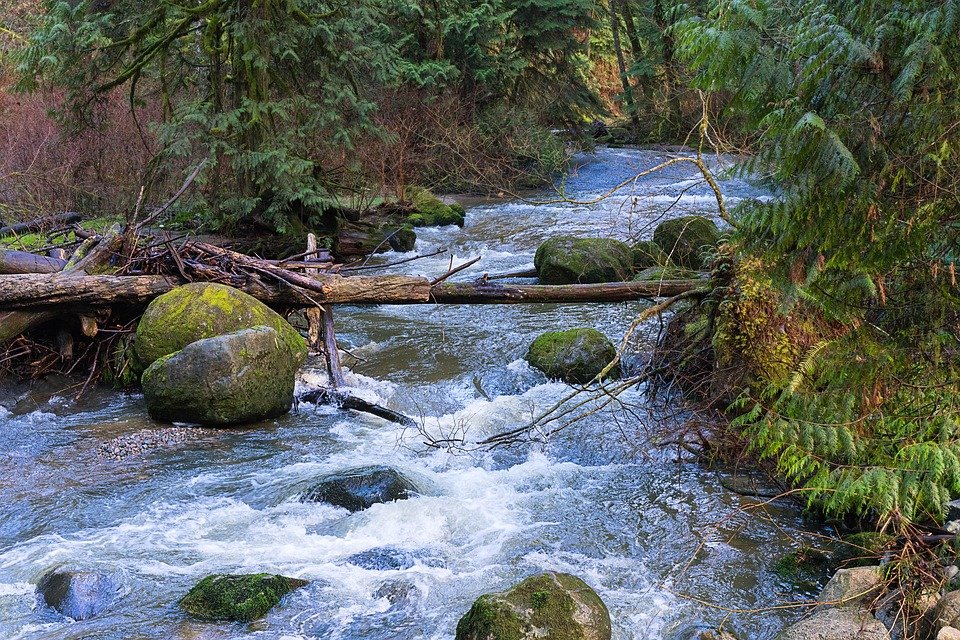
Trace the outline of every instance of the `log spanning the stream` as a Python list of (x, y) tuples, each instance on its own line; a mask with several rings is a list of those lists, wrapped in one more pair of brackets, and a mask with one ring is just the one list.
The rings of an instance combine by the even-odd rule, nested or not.
[[(310, 307), (319, 304), (486, 304), (619, 302), (672, 296), (705, 286), (707, 281), (700, 279), (651, 281), (566, 285), (505, 285), (485, 283), (440, 283), (432, 285), (427, 278), (399, 275), (345, 277), (333, 274), (303, 275), (293, 287), (290, 283), (266, 284), (262, 279), (229, 283), (269, 304), (293, 307)], [(64, 272), (57, 274), (22, 274), (0, 275), (0, 310), (25, 310), (40, 311), (60, 306), (107, 306), (123, 303), (145, 303), (187, 281), (179, 277), (154, 275), (131, 276), (91, 275)]]

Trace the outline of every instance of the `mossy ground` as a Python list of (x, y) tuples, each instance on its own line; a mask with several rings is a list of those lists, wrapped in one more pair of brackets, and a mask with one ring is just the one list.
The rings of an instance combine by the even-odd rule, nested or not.
[(271, 574), (262, 573), (247, 575), (213, 575), (205, 577), (190, 590), (179, 602), (180, 607), (189, 614), (199, 618), (211, 620), (224, 620), (248, 622), (261, 618), (278, 603), (283, 596), (292, 590), (307, 585), (307, 581)]

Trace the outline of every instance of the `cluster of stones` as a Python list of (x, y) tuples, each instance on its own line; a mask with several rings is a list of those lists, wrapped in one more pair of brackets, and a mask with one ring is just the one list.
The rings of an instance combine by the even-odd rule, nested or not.
[[(700, 269), (706, 266), (721, 237), (720, 231), (714, 222), (701, 216), (686, 216), (661, 222), (655, 230), (652, 240), (639, 241), (632, 246), (617, 240), (601, 238), (554, 237), (542, 243), (536, 253), (534, 262), (539, 281), (545, 284), (581, 284), (625, 281), (629, 280), (648, 281), (698, 278)], [(606, 378), (617, 378), (620, 373), (619, 363), (608, 367), (615, 358), (616, 350), (610, 340), (594, 328), (580, 327), (562, 331), (546, 332), (537, 337), (530, 346), (525, 358), (529, 364), (551, 378), (574, 384), (586, 384)]]

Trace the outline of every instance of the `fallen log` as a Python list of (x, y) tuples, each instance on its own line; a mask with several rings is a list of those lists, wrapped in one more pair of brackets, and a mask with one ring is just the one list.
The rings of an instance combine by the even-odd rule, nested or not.
[[(489, 304), (617, 302), (671, 296), (704, 286), (708, 281), (698, 279), (568, 285), (510, 285), (455, 283), (440, 283), (431, 287), (427, 278), (398, 275), (342, 277), (338, 275), (320, 274), (310, 278), (310, 287), (305, 290), (284, 280), (269, 285), (261, 281), (235, 282), (231, 284), (267, 303), (292, 307), (306, 307), (318, 304)], [(186, 281), (176, 276), (135, 276), (85, 275), (78, 273), (55, 274), (22, 274), (0, 275), (0, 310), (42, 310), (59, 305), (107, 306), (118, 303), (144, 303)]]
[(15, 250), (0, 250), (0, 274), (45, 273), (53, 273), (61, 271), (68, 261)]
[(45, 217), (25, 222), (12, 224), (0, 227), (0, 236), (28, 233), (41, 229), (73, 223), (81, 220), (82, 214), (75, 212), (66, 212), (64, 213)]

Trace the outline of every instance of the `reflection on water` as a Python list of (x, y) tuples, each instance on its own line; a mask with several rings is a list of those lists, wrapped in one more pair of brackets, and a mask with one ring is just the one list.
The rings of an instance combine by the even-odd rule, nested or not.
[[(784, 505), (746, 513), (739, 509), (751, 501), (723, 490), (710, 470), (673, 463), (671, 454), (651, 450), (642, 436), (660, 425), (638, 388), (625, 394), (634, 411), (600, 411), (545, 443), (510, 450), (455, 452), (424, 447), (424, 434), (454, 434), (475, 440), (525, 423), (570, 391), (565, 385), (547, 382), (521, 360), (530, 340), (543, 330), (589, 325), (617, 340), (643, 303), (606, 305), (424, 306), (338, 309), (337, 321), (356, 394), (419, 418), (421, 429), (408, 429), (368, 416), (308, 405), (281, 419), (239, 430), (211, 431), (116, 461), (97, 454), (102, 444), (153, 425), (144, 413), (140, 396), (98, 392), (75, 404), (71, 392), (29, 396), (12, 387), (0, 395), (0, 537), (0, 636), (26, 638), (452, 638), (457, 619), (480, 593), (504, 587), (539, 569), (575, 572), (597, 588), (613, 613), (616, 639), (690, 638), (727, 615), (690, 597), (741, 609), (769, 606), (789, 597), (770, 571), (770, 559), (797, 542), (799, 517)], [(713, 212), (712, 194), (688, 165), (678, 165), (637, 182), (628, 192), (595, 204), (486, 203), (469, 209), (466, 227), (421, 230), (417, 248), (421, 252), (448, 245), (449, 253), (396, 267), (394, 271), (437, 275), (447, 270), (450, 252), (459, 259), (482, 255), (484, 259), (456, 279), (528, 267), (537, 244), (553, 234), (647, 238), (661, 216)], [(289, 595), (265, 620), (249, 625), (211, 624), (184, 619), (175, 601), (206, 573), (267, 571), (309, 579), (312, 584)], [(321, 504), (299, 502), (295, 495), (319, 475), (365, 464), (393, 464), (425, 491), (421, 496), (352, 514)], [(120, 603), (100, 618), (73, 624), (37, 604), (33, 586), (46, 571), (58, 566), (109, 571), (119, 576), (126, 592)], [(584, 202), (667, 156), (658, 152), (603, 149), (565, 184), (567, 196)], [(771, 638), (789, 614), (771, 613), (755, 616), (734, 615), (728, 622), (745, 637)], [(731, 200), (766, 196), (743, 181), (729, 179), (723, 185)], [(310, 362), (304, 384), (322, 379), (319, 362)]]

